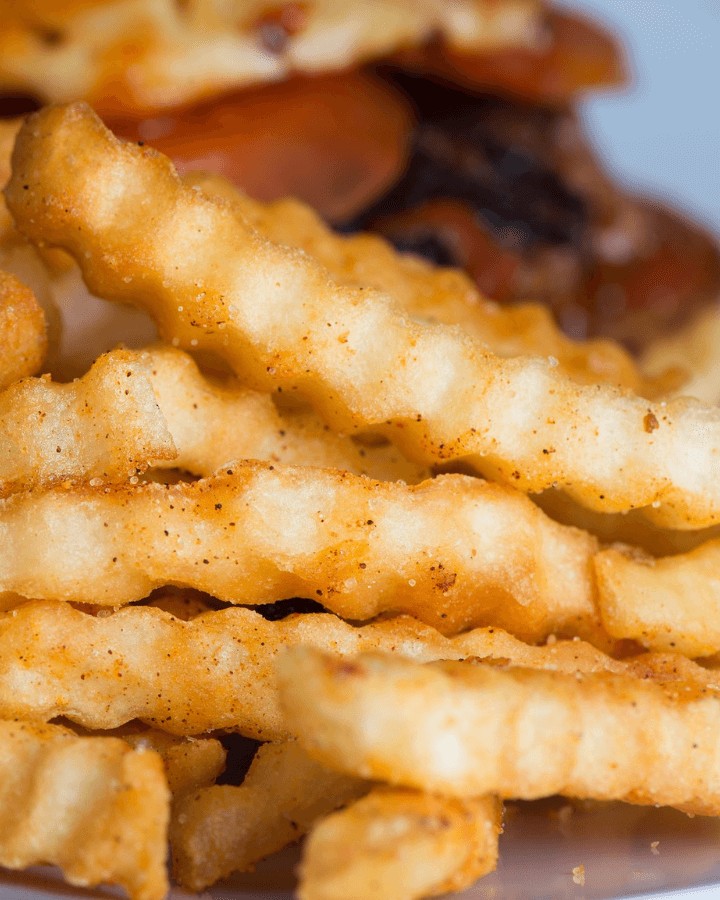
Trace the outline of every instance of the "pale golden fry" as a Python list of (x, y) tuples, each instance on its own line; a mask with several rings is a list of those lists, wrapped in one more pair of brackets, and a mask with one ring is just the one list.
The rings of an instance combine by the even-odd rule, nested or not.
[(488, 658), (513, 665), (569, 673), (628, 673), (663, 683), (681, 681), (699, 692), (718, 685), (718, 676), (675, 654), (661, 655), (646, 654), (628, 661), (618, 661), (582, 641), (556, 641), (546, 647), (530, 647), (497, 628), (476, 629), (449, 639), (407, 616), (355, 627), (329, 614), (297, 615), (272, 623), (253, 611), (236, 607), (207, 613), (185, 622), (153, 607), (130, 607), (95, 617), (62, 603), (35, 601), (0, 616), (0, 716), (47, 720), (61, 715), (87, 728), (109, 729), (138, 718), (177, 735), (198, 735), (216, 729), (234, 730), (260, 740), (284, 740), (288, 735), (279, 706), (275, 677), (275, 659), (287, 646), (308, 645), (347, 656), (368, 651), (390, 652), (424, 662), (440, 659)]
[(302, 900), (410, 900), (462, 890), (496, 868), (498, 853), (498, 836), (502, 826), (502, 805), (494, 798), (449, 798), (403, 789), (377, 788), (347, 808), (326, 817), (314, 827), (304, 847), (298, 896)]
[(160, 757), (149, 750), (135, 751), (119, 738), (79, 737), (61, 726), (4, 721), (0, 723), (0, 866), (18, 869), (43, 862), (59, 866), (68, 882), (86, 887), (106, 882), (122, 886), (133, 900), (162, 900), (169, 888), (165, 866), (167, 828), (169, 815), (169, 794)]
[(13, 276), (0, 270), (0, 390), (4, 389), (14, 382), (21, 378), (35, 374), (43, 364), (47, 347), (46, 323), (43, 311), (31, 290)]
[(188, 793), (212, 785), (224, 770), (226, 759), (226, 752), (220, 741), (215, 738), (201, 737), (181, 738), (156, 729), (140, 728), (131, 725), (116, 730), (117, 735), (135, 749), (150, 750), (157, 752), (162, 759), (169, 789), (174, 801)]
[(74, 478), (122, 480), (144, 469), (155, 460), (172, 459), (177, 453), (156, 401), (144, 365), (137, 355), (126, 351), (115, 351), (100, 358), (82, 379), (68, 384), (53, 383), (48, 376), (24, 379), (12, 385), (0, 394), (0, 497), (24, 487), (50, 484)]
[(599, 553), (594, 561), (599, 595), (598, 600), (605, 625), (614, 636), (633, 639), (652, 650), (673, 650), (691, 657), (709, 656), (720, 651), (720, 540), (712, 540), (684, 554), (657, 559), (642, 554), (630, 548), (612, 548)]
[(326, 769), (308, 757), (296, 742), (289, 741), (277, 744), (266, 744), (260, 747), (241, 786), (219, 785), (207, 787), (185, 796), (176, 805), (171, 822), (170, 833), (174, 877), (180, 885), (198, 891), (237, 871), (248, 871), (260, 860), (302, 837), (318, 819), (366, 792), (369, 786), (362, 780)]
[[(410, 3), (406, 0), (317, 0), (289, 6), (289, 32), (281, 27), (283, 7), (273, 0), (221, 3), (205, 0), (179, 4), (170, 0), (117, 0), (113, 2), (50, 2), (23, 4), (5, 0), (0, 5), (0, 89), (32, 94), (48, 103), (84, 98), (102, 110), (139, 112), (173, 107), (239, 87), (286, 78), (294, 72), (308, 73), (345, 68), (440, 35), (459, 48), (473, 50), (529, 43), (536, 35), (538, 0), (462, 0)], [(46, 35), (58, 35), (51, 44)]]
[(661, 373), (670, 367), (681, 367), (690, 375), (672, 392), (677, 395), (692, 396), (710, 405), (720, 404), (720, 313), (716, 303), (696, 314), (683, 328), (650, 341), (642, 357), (642, 368), (652, 375)]
[(278, 661), (279, 683), (287, 724), (310, 754), (326, 765), (356, 776), (462, 797), (496, 794), (504, 798), (530, 799), (553, 795), (667, 805), (695, 814), (720, 815), (720, 696), (717, 690), (683, 682), (643, 680), (630, 674), (545, 672), (523, 668), (452, 662), (423, 665), (388, 655), (365, 654), (348, 661), (308, 647), (294, 647)]
[[(0, 185), (5, 186), (11, 174), (10, 159), (15, 140), (22, 123), (21, 118), (13, 119), (0, 119)], [(6, 249), (6, 245), (13, 242), (19, 236), (15, 230), (13, 220), (8, 211), (3, 196), (0, 200), (0, 249)]]
[(15, 604), (19, 598), (53, 599), (116, 606), (146, 597), (153, 589), (168, 584), (199, 589), (227, 602), (253, 604), (309, 596), (344, 618), (366, 621), (382, 612), (407, 612), (449, 634), (478, 625), (496, 624), (527, 640), (540, 640), (550, 633), (577, 634), (601, 640), (590, 562), (597, 543), (585, 533), (555, 524), (520, 493), (467, 476), (447, 474), (411, 487), (401, 482), (378, 482), (337, 470), (243, 463), (195, 483), (60, 487), (14, 495), (0, 503), (0, 602)]
[(261, 234), (273, 242), (304, 250), (326, 268), (331, 277), (339, 284), (373, 288), (387, 293), (411, 316), (431, 321), (462, 326), (463, 330), (500, 356), (538, 355), (555, 357), (562, 371), (581, 383), (608, 383), (626, 387), (650, 397), (665, 393), (667, 375), (656, 365), (656, 381), (645, 379), (627, 352), (619, 345), (607, 340), (573, 341), (561, 332), (548, 309), (540, 303), (504, 306), (483, 297), (471, 279), (461, 270), (437, 267), (418, 257), (399, 253), (384, 239), (373, 234), (341, 235), (331, 230), (310, 206), (294, 198), (265, 203), (250, 198), (221, 176), (190, 172), (183, 180), (207, 194), (227, 201)]
[(312, 465), (338, 468), (384, 480), (402, 480), (414, 484), (429, 476), (428, 470), (407, 461), (393, 445), (360, 446), (349, 438), (335, 434), (309, 409), (279, 412), (269, 395), (245, 388), (233, 378), (203, 376), (192, 358), (181, 350), (157, 345), (142, 355), (148, 360), (150, 380), (159, 406), (177, 450), (177, 456), (166, 464), (200, 475), (208, 475), (234, 459), (258, 459), (287, 464)]
[(686, 552), (709, 540), (720, 537), (720, 525), (692, 531), (681, 531), (665, 529), (648, 520), (643, 509), (632, 510), (627, 513), (603, 514), (581, 506), (561, 492), (552, 489), (534, 497), (534, 502), (551, 518), (559, 523), (584, 530), (592, 534), (604, 545), (624, 543), (656, 556), (662, 556)]
[[(499, 359), (452, 326), (416, 324), (398, 312), (385, 294), (333, 284), (325, 271), (305, 254), (267, 242), (243, 224), (235, 212), (183, 184), (166, 159), (148, 149), (117, 141), (83, 104), (44, 110), (29, 119), (18, 137), (6, 199), (19, 227), (31, 240), (60, 245), (75, 255), (93, 292), (149, 308), (165, 340), (175, 345), (218, 353), (255, 387), (302, 393), (339, 430), (379, 428), (420, 463), (464, 459), (482, 473), (535, 493), (556, 484), (587, 507), (608, 512), (646, 506), (654, 521), (680, 529), (712, 525), (720, 515), (720, 412), (689, 401), (653, 404), (607, 386), (578, 386), (543, 359)], [(101, 199), (95, 187), (99, 182), (106, 186)]]

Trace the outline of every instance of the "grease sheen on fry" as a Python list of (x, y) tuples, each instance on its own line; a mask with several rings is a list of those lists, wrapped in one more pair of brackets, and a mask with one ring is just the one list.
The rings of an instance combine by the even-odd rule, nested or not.
[[(28, 119), (17, 140), (6, 200), (19, 227), (32, 241), (61, 246), (75, 256), (91, 289), (106, 297), (146, 307), (156, 320), (162, 338), (176, 346), (218, 353), (253, 387), (302, 393), (338, 431), (379, 428), (413, 458), (424, 464), (462, 458), (481, 473), (535, 493), (557, 485), (585, 506), (608, 512), (644, 507), (653, 520), (674, 528), (698, 528), (720, 520), (720, 412), (687, 399), (654, 404), (609, 386), (575, 384), (542, 358), (500, 359), (454, 327), (415, 323), (398, 311), (385, 294), (338, 285), (308, 255), (264, 241), (229, 208), (184, 185), (167, 159), (148, 149), (117, 141), (85, 105), (76, 104), (43, 110)], [(101, 200), (95, 188), (99, 182), (107, 186)]]

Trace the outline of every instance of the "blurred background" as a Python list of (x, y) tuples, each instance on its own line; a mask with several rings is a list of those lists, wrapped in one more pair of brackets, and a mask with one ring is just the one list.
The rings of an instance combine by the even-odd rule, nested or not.
[(583, 105), (588, 125), (606, 163), (626, 183), (669, 200), (720, 234), (720, 120), (715, 92), (720, 82), (720, 2), (711, 0), (558, 0), (558, 4), (593, 15), (611, 28), (625, 43), (632, 71), (632, 87), (587, 98)]

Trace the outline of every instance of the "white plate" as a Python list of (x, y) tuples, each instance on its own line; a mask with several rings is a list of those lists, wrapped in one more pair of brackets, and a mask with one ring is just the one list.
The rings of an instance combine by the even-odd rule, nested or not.
[[(510, 809), (502, 838), (499, 870), (477, 883), (474, 888), (458, 896), (465, 900), (548, 900), (633, 897), (656, 898), (674, 896), (720, 897), (720, 862), (720, 820), (698, 817), (690, 818), (673, 810), (598, 804), (576, 808), (561, 800), (519, 805)], [(258, 866), (257, 872), (215, 886), (199, 896), (208, 900), (291, 900), (294, 881), (292, 872), (299, 858), (296, 847)], [(121, 896), (117, 891), (90, 891), (73, 889), (59, 883), (56, 870), (36, 868), (27, 873), (0, 873), (0, 900), (30, 900), (36, 898), (105, 898)], [(575, 883), (572, 872), (584, 865), (585, 885)], [(179, 900), (197, 896), (175, 889), (170, 897)]]

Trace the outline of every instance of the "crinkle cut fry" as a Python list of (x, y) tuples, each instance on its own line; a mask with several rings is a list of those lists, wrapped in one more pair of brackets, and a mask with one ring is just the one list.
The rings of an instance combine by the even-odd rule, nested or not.
[(141, 355), (148, 360), (148, 374), (158, 403), (177, 449), (177, 458), (167, 461), (167, 466), (181, 468), (198, 475), (208, 475), (234, 459), (259, 459), (288, 464), (334, 467), (384, 480), (400, 479), (414, 484), (429, 476), (428, 470), (407, 461), (393, 445), (358, 446), (351, 438), (335, 434), (309, 409), (279, 412), (269, 395), (245, 388), (233, 378), (224, 379), (203, 376), (190, 355), (177, 349), (157, 344)]
[(158, 753), (162, 760), (169, 790), (174, 803), (182, 796), (214, 784), (225, 768), (227, 754), (220, 741), (213, 737), (179, 737), (155, 728), (148, 728), (140, 723), (132, 722), (113, 730), (91, 731), (79, 730), (84, 736), (118, 737), (135, 750), (150, 750)]
[(664, 394), (667, 377), (659, 366), (656, 380), (644, 378), (629, 354), (619, 345), (607, 340), (574, 341), (567, 337), (556, 325), (548, 308), (540, 303), (505, 306), (483, 297), (471, 279), (461, 270), (437, 267), (414, 255), (398, 253), (383, 237), (372, 234), (336, 234), (310, 206), (291, 198), (265, 204), (244, 194), (222, 176), (190, 172), (182, 178), (186, 183), (230, 204), (262, 235), (273, 242), (301, 249), (319, 261), (339, 284), (371, 287), (389, 294), (408, 315), (431, 321), (460, 325), (464, 331), (501, 356), (537, 355), (555, 357), (562, 371), (581, 383), (607, 383), (626, 387), (647, 397)]
[(242, 378), (258, 388), (301, 392), (340, 431), (380, 427), (411, 457), (424, 464), (464, 458), (481, 473), (535, 493), (557, 485), (587, 507), (609, 512), (645, 506), (653, 520), (673, 528), (698, 528), (720, 519), (720, 412), (685, 399), (656, 405), (608, 386), (578, 386), (541, 359), (495, 357), (454, 327), (413, 323), (378, 292), (335, 285), (321, 267), (303, 253), (269, 243), (243, 224), (235, 212), (183, 184), (167, 159), (145, 147), (119, 142), (84, 104), (46, 109), (29, 118), (17, 139), (6, 199), (19, 227), (32, 241), (60, 246), (74, 254), (92, 291), (101, 295), (148, 308), (165, 340), (177, 346), (207, 350), (223, 356)]
[(175, 458), (176, 448), (156, 401), (144, 361), (135, 353), (118, 350), (100, 357), (82, 379), (66, 384), (53, 383), (48, 376), (23, 379), (0, 393), (0, 497), (27, 486), (49, 484), (73, 478), (123, 480), (157, 461)]
[(496, 868), (498, 855), (498, 836), (502, 826), (502, 804), (495, 798), (451, 798), (404, 789), (377, 788), (346, 808), (322, 819), (313, 829), (304, 847), (298, 894), (300, 900), (331, 900), (335, 898), (412, 900), (465, 889)]
[(19, 379), (34, 374), (42, 366), (47, 347), (46, 323), (43, 311), (32, 291), (12, 275), (0, 270), (0, 334), (2, 338), (2, 352), (0, 356), (0, 391)]
[(83, 887), (106, 883), (121, 885), (133, 900), (161, 900), (169, 890), (165, 865), (167, 827), (169, 815), (169, 794), (160, 757), (152, 751), (134, 751), (119, 738), (79, 737), (62, 726), (32, 724), (15, 721), (0, 721), (0, 865), (18, 870), (39, 863), (58, 865), (69, 883)]
[(279, 705), (275, 676), (275, 660), (287, 646), (308, 645), (347, 656), (370, 651), (392, 652), (424, 662), (440, 659), (491, 658), (515, 665), (570, 673), (614, 672), (635, 674), (638, 678), (686, 684), (700, 691), (718, 686), (718, 676), (677, 655), (646, 655), (620, 662), (581, 641), (558, 641), (546, 647), (530, 647), (497, 628), (477, 629), (449, 638), (407, 616), (355, 627), (329, 614), (295, 615), (274, 623), (245, 608), (229, 608), (182, 621), (154, 607), (127, 607), (109, 615), (94, 617), (61, 602), (34, 601), (0, 616), (0, 716), (44, 720), (62, 716), (89, 729), (109, 729), (138, 718), (176, 735), (198, 735), (218, 729), (234, 730), (258, 740), (284, 740), (288, 735)]
[(362, 780), (326, 769), (309, 757), (294, 740), (268, 744), (260, 746), (242, 785), (213, 785), (188, 794), (177, 803), (171, 820), (170, 835), (174, 877), (183, 887), (199, 891), (234, 872), (251, 870), (255, 863), (301, 838), (318, 819), (366, 792), (370, 786)]
[(477, 625), (496, 624), (528, 640), (540, 640), (550, 633), (577, 634), (603, 640), (595, 607), (590, 558), (597, 548), (592, 536), (550, 521), (525, 496), (504, 487), (461, 475), (440, 476), (411, 487), (401, 482), (378, 482), (338, 470), (275, 466), (246, 462), (194, 483), (59, 487), (15, 495), (0, 502), (0, 600), (7, 607), (21, 598), (52, 599), (116, 606), (146, 597), (154, 588), (169, 584), (201, 590), (227, 602), (253, 604), (309, 596), (344, 618), (366, 621), (382, 612), (407, 612), (449, 634)]
[(570, 674), (463, 662), (442, 662), (425, 666), (385, 654), (363, 654), (349, 661), (308, 647), (294, 647), (278, 661), (278, 677), (287, 724), (310, 754), (327, 766), (358, 776), (460, 797), (496, 794), (504, 798), (531, 799), (558, 794), (576, 797), (673, 806), (691, 814), (720, 814), (720, 752), (717, 737), (720, 721), (720, 697), (715, 688), (677, 682), (663, 683), (615, 673)]
[(711, 540), (686, 553), (656, 559), (620, 545), (598, 553), (594, 560), (598, 590), (598, 599), (603, 620), (610, 633), (621, 638), (630, 638), (653, 650), (679, 652), (691, 657), (711, 656), (720, 650), (720, 540)]
[(116, 350), (100, 357), (84, 377), (68, 384), (55, 384), (46, 377), (21, 381), (0, 394), (0, 497), (26, 486), (49, 484), (71, 478), (86, 480), (96, 477), (117, 481), (148, 468), (181, 468), (199, 475), (208, 475), (230, 460), (246, 457), (306, 465), (324, 465), (391, 480), (421, 481), (429, 472), (407, 461), (393, 445), (363, 447), (332, 432), (309, 410), (279, 413), (269, 396), (242, 387), (235, 380), (204, 377), (191, 357), (178, 349), (156, 346), (144, 352)]

